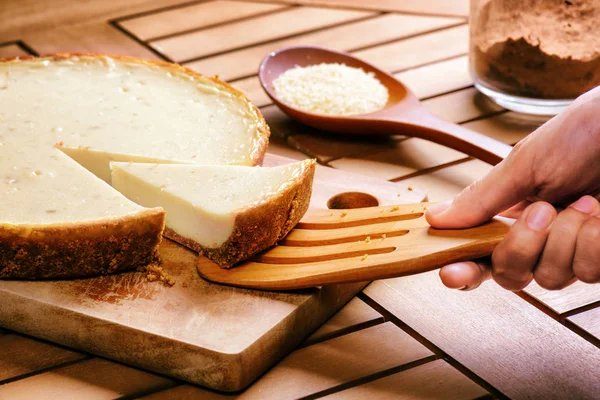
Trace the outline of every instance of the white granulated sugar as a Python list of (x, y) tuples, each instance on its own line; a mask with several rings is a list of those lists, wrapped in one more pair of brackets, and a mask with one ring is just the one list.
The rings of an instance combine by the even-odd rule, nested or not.
[(285, 72), (273, 81), (275, 91), (280, 100), (293, 107), (310, 113), (332, 115), (338, 116), (364, 114), (376, 111), (384, 107), (388, 99), (388, 90), (380, 81), (375, 78), (373, 73), (368, 73), (359, 68), (355, 68), (342, 64), (321, 64), (305, 67), (296, 67)]

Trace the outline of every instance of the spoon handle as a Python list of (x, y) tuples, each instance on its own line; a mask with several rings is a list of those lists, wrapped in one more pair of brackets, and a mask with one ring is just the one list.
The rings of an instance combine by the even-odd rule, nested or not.
[(479, 133), (441, 119), (435, 116), (426, 110), (421, 109), (414, 113), (397, 119), (393, 117), (387, 121), (391, 123), (390, 128), (396, 130), (401, 134), (418, 137), (446, 146), (493, 165), (497, 164), (507, 157), (513, 147), (506, 144)]

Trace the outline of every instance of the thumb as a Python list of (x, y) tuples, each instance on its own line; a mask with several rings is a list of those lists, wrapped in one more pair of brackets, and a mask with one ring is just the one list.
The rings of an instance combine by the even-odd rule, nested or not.
[(452, 200), (429, 207), (426, 213), (426, 218), (430, 225), (436, 228), (448, 229), (472, 227), (485, 222), (501, 212), (524, 200), (535, 191), (535, 184), (531, 171), (532, 159), (516, 149), (506, 159), (494, 167), (486, 176), (472, 184), (460, 193)]

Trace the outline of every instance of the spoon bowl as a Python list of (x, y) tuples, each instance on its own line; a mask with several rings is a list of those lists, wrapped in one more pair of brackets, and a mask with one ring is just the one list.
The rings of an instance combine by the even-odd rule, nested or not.
[[(259, 67), (259, 78), (263, 88), (276, 105), (291, 117), (305, 124), (324, 131), (340, 134), (383, 135), (402, 135), (423, 138), (449, 147), (494, 165), (498, 163), (508, 155), (512, 147), (483, 135), (440, 119), (432, 114), (421, 104), (417, 98), (404, 84), (388, 73), (347, 53), (316, 46), (291, 46), (272, 52), (265, 57)], [(388, 89), (389, 97), (385, 106), (379, 110), (366, 114), (343, 116), (336, 116), (312, 113), (295, 108), (279, 99), (272, 82), (284, 72), (297, 66), (304, 67), (322, 63), (339, 63), (371, 73)]]

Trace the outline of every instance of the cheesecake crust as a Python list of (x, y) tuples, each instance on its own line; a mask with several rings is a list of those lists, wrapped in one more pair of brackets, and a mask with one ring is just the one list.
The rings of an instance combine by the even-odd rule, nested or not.
[(213, 77), (205, 76), (191, 69), (178, 64), (155, 60), (150, 60), (129, 56), (101, 54), (102, 53), (56, 53), (38, 57), (34, 56), (20, 56), (4, 58), (0, 58), (0, 63), (17, 63), (23, 60), (65, 60), (75, 58), (86, 59), (111, 59), (148, 66), (159, 67), (177, 73), (181, 73), (189, 76), (196, 81), (208, 81), (230, 93), (246, 104), (252, 112), (256, 121), (256, 130), (253, 147), (249, 156), (253, 166), (262, 165), (263, 160), (267, 150), (270, 134), (270, 129), (259, 109), (251, 102), (245, 94), (222, 80), (217, 75)]
[(110, 274), (144, 267), (160, 262), (158, 250), (164, 228), (165, 212), (160, 208), (152, 208), (121, 217), (92, 222), (57, 224), (46, 226), (42, 225), (18, 226), (0, 225), (0, 279), (55, 279), (78, 278)]
[(256, 205), (247, 207), (236, 216), (234, 231), (226, 242), (216, 248), (205, 247), (190, 239), (182, 236), (167, 227), (164, 233), (165, 237), (173, 240), (201, 254), (217, 264), (222, 268), (229, 268), (237, 263), (273, 246), (283, 239), (300, 220), (308, 209), (312, 192), (312, 185), (315, 169), (315, 160), (304, 163), (302, 173), (273, 196)]

